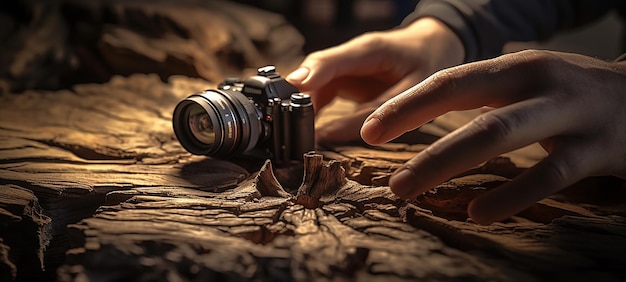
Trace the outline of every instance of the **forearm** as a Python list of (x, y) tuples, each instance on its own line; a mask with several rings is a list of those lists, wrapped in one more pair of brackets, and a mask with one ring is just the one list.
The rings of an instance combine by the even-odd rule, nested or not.
[(405, 25), (419, 18), (428, 17), (436, 18), (453, 30), (465, 48), (465, 62), (494, 57), (500, 54), (505, 43), (512, 41), (533, 41), (546, 39), (561, 30), (582, 25), (598, 18), (611, 9), (614, 4), (611, 0), (557, 0), (553, 1), (537, 0), (422, 0), (413, 13), (407, 17), (403, 23)]

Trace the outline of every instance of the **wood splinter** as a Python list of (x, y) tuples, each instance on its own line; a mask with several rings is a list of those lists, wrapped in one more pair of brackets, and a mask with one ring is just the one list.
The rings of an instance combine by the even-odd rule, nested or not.
[(268, 159), (261, 168), (258, 173), (254, 181), (254, 185), (260, 197), (270, 196), (271, 197), (279, 197), (288, 198), (292, 196), (283, 189), (282, 185), (279, 183), (274, 174), (272, 167), (271, 161)]
[[(302, 182), (293, 198), (294, 203), (303, 205), (307, 208), (314, 208), (319, 207), (319, 200), (322, 196), (336, 191), (348, 182), (345, 176), (345, 170), (339, 161), (333, 160), (325, 163), (322, 155), (314, 152), (309, 152), (304, 155), (304, 174)], [(276, 178), (273, 172), (271, 161), (267, 160), (262, 167), (256, 177), (255, 182), (255, 187), (260, 197), (266, 196), (287, 198), (292, 196), (287, 192), (283, 188)]]
[(319, 207), (319, 199), (324, 195), (333, 192), (335, 192), (347, 182), (345, 175), (345, 170), (339, 161), (334, 160), (324, 163), (322, 155), (314, 152), (311, 152), (304, 154), (304, 174), (303, 181), (297, 192), (295, 203), (300, 204), (308, 208), (314, 208)]

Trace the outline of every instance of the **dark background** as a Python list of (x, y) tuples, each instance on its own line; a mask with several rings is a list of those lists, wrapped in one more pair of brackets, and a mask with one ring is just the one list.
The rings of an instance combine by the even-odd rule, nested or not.
[[(406, 15), (412, 12), (418, 0), (302, 0), (298, 1), (288, 0), (235, 0), (238, 2), (245, 3), (282, 14), (301, 31), (306, 40), (305, 49), (306, 53), (339, 44), (359, 34), (368, 31), (389, 29), (398, 25)], [(591, 25), (578, 30), (567, 31), (546, 42), (539, 43), (509, 44), (504, 50), (508, 52), (528, 48), (550, 49), (580, 53), (608, 60), (612, 60), (621, 54), (624, 50), (621, 36), (624, 32), (623, 24), (615, 13), (610, 13), (602, 19)]]

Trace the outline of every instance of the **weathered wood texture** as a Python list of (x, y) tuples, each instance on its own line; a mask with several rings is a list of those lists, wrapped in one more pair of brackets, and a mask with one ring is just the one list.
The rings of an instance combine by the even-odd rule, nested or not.
[[(141, 1), (74, 2), (57, 7), (64, 13), (81, 14), (73, 27), (93, 36), (87, 52), (106, 64), (104, 79), (112, 73), (153, 72), (157, 73), (114, 77), (106, 83), (76, 85), (64, 91), (32, 91), (0, 96), (0, 279), (79, 281), (117, 281), (298, 280), (481, 280), (625, 280), (626, 246), (626, 186), (614, 178), (592, 178), (545, 200), (508, 220), (484, 227), (467, 220), (466, 206), (473, 197), (509, 180), (524, 171), (521, 163), (502, 156), (457, 176), (428, 193), (410, 201), (399, 200), (386, 186), (391, 173), (427, 145), (398, 143), (375, 147), (359, 144), (330, 146), (306, 157), (303, 167), (274, 167), (260, 160), (237, 158), (227, 161), (189, 155), (177, 142), (171, 129), (171, 114), (176, 102), (192, 93), (214, 87), (227, 65), (236, 70), (263, 64), (253, 56), (228, 54), (263, 54), (271, 50), (286, 60), (296, 43), (271, 39), (285, 22), (263, 13), (248, 17), (233, 15), (246, 9), (216, 9), (217, 2), (187, 2), (175, 5), (155, 0), (150, 8), (140, 8)], [(18, 41), (11, 69), (23, 70), (6, 77), (5, 89), (62, 86), (55, 70), (41, 65), (42, 56), (29, 57), (24, 54), (50, 54), (56, 47), (41, 52), (20, 52), (34, 46)], [(328, 120), (351, 110), (340, 103), (325, 112)], [(30, 26), (36, 30), (55, 27), (53, 19)], [(254, 44), (237, 43), (244, 29)], [(433, 135), (417, 132), (424, 144), (432, 141)], [(222, 63), (233, 58), (242, 58), (243, 64)], [(40, 73), (18, 68), (14, 65), (36, 67)], [(174, 72), (208, 79), (171, 76)], [(211, 27), (200, 31), (197, 19)], [(431, 126), (447, 127), (444, 121), (435, 121)], [(198, 56), (197, 51), (206, 49), (213, 53)], [(130, 61), (150, 68), (138, 70)], [(158, 68), (166, 65), (173, 67), (164, 73)], [(206, 45), (192, 43), (202, 37)], [(221, 25), (230, 19), (242, 22)], [(183, 8), (185, 17), (173, 12)], [(101, 25), (91, 33), (89, 27)]]
[(0, 196), (0, 237), (0, 281), (9, 281), (18, 275), (18, 270), (22, 273), (32, 272), (30, 271), (40, 272), (44, 267), (44, 251), (51, 238), (50, 225), (51, 219), (44, 215), (43, 211), (32, 191), (13, 185), (2, 185)]
[[(182, 149), (173, 136), (170, 123), (172, 106), (191, 92), (213, 86), (205, 81), (175, 76), (166, 84), (155, 75), (134, 75), (128, 78), (117, 77), (107, 84), (78, 85), (72, 90), (52, 92), (28, 92), (0, 97), (0, 128), (2, 139), (0, 177), (1, 184), (33, 190), (51, 223), (52, 240), (46, 251), (47, 263), (60, 264), (59, 277), (60, 281), (109, 280), (200, 280), (228, 278), (238, 280), (335, 280), (494, 279), (515, 280), (555, 278), (562, 279), (596, 277), (623, 279), (624, 252), (626, 247), (626, 224), (623, 217), (624, 189), (617, 180), (587, 181), (572, 191), (542, 201), (527, 211), (504, 222), (488, 226), (480, 226), (466, 221), (465, 206), (473, 196), (506, 181), (521, 171), (504, 158), (496, 159), (445, 183), (432, 192), (407, 202), (397, 199), (385, 185), (389, 173), (425, 146), (420, 145), (392, 144), (374, 148), (359, 146), (337, 146), (319, 153), (338, 162), (323, 164), (317, 159), (310, 161), (301, 188), (288, 179), (293, 168), (273, 169), (281, 182), (275, 180), (269, 167), (262, 168), (259, 161), (237, 159), (232, 162), (191, 156)], [(342, 169), (346, 170), (347, 180), (340, 177)], [(331, 177), (333, 185), (321, 185)], [(583, 192), (589, 201), (581, 202)]]
[[(216, 279), (288, 280), (317, 280), (358, 279), (362, 280), (475, 278), (479, 279), (504, 278), (503, 273), (517, 273), (510, 268), (499, 269), (491, 265), (485, 259), (458, 251), (445, 245), (442, 241), (428, 233), (403, 222), (402, 210), (407, 204), (393, 196), (386, 187), (367, 187), (345, 178), (339, 162), (322, 163), (322, 155), (308, 155), (305, 164), (305, 176), (302, 185), (290, 195), (272, 178), (272, 170), (268, 168), (261, 169), (260, 175), (243, 182), (235, 188), (221, 193), (209, 193), (192, 190), (160, 191), (156, 189), (123, 191), (119, 193), (131, 198), (121, 204), (101, 208), (97, 215), (71, 227), (84, 241), (80, 248), (72, 249), (69, 266), (62, 271), (65, 279), (101, 277), (109, 273), (140, 281), (150, 280), (153, 276), (196, 281)], [(118, 227), (132, 219), (131, 230)], [(123, 254), (125, 249), (134, 250), (132, 254)]]
[(249, 172), (229, 162), (209, 161), (187, 155), (174, 138), (171, 128), (171, 113), (173, 105), (190, 91), (210, 87), (207, 83), (184, 79), (172, 78), (170, 85), (163, 84), (156, 75), (137, 75), (129, 79), (115, 78), (105, 86), (91, 85), (77, 86), (71, 91), (41, 93), (31, 92), (0, 97), (0, 130), (1, 134), (0, 177), (2, 184), (12, 184), (32, 190), (38, 198), (47, 215), (53, 219), (52, 224), (53, 242), (46, 255), (53, 262), (61, 262), (67, 248), (66, 225), (91, 215), (104, 201), (106, 193), (121, 189), (156, 186), (190, 188), (217, 191), (232, 187), (247, 177)]
[(304, 41), (301, 35), (279, 15), (226, 1), (204, 0), (185, 0), (179, 1), (157, 0), (99, 0), (93, 1), (71, 0), (51, 1), (41, 0), (7, 1), (0, 10), (0, 39), (3, 43), (0, 47), (0, 91), (20, 91), (26, 89), (63, 89), (78, 83), (107, 81), (115, 74), (156, 73), (165, 81), (170, 75), (182, 75), (216, 81), (227, 75), (238, 74), (244, 68), (255, 68), (268, 64), (283, 65), (295, 63), (293, 58), (300, 55)]
[[(32, 1), (4, 2), (0, 11), (0, 36), (5, 44), (0, 45), (0, 145), (0, 180), (2, 196), (12, 196), (7, 187), (23, 188), (33, 191), (51, 222), (46, 224), (47, 233), (52, 235), (51, 242), (31, 242), (28, 249), (24, 249), (21, 241), (9, 240), (17, 236), (36, 236), (33, 230), (15, 229), (26, 224), (15, 222), (23, 214), (11, 213), (1, 218), (3, 242), (0, 246), (2, 277), (21, 277), (23, 281), (53, 279), (57, 267), (62, 264), (69, 244), (66, 225), (90, 216), (104, 201), (107, 192), (134, 187), (188, 187), (211, 191), (219, 191), (234, 186), (249, 175), (249, 171), (230, 162), (220, 162), (190, 156), (176, 142), (171, 129), (171, 112), (176, 102), (191, 93), (213, 87), (227, 75), (250, 75), (250, 69), (271, 63), (283, 69), (300, 61), (303, 37), (280, 16), (231, 2), (203, 0), (173, 1)], [(46, 272), (42, 272), (42, 258), (31, 256), (35, 251), (42, 252), (44, 248)], [(151, 73), (124, 80), (114, 74)], [(59, 89), (70, 89), (52, 92), (30, 90), (16, 95), (24, 89)], [(109, 82), (105, 85), (74, 84), (88, 82)]]

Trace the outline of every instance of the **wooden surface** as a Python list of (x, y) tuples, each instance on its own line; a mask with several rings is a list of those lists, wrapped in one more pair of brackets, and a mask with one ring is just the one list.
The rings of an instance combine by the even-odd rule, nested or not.
[(7, 2), (0, 11), (0, 40), (5, 43), (0, 45), (0, 92), (20, 92), (26, 89), (66, 89), (78, 83), (105, 82), (116, 74), (155, 73), (165, 80), (172, 75), (182, 75), (216, 81), (230, 75), (238, 75), (243, 69), (255, 69), (266, 64), (289, 65), (295, 63), (294, 58), (300, 56), (304, 40), (297, 30), (280, 15), (226, 1), (204, 0), (95, 0), (91, 1), (73, 0), (42, 1), (38, 0)]
[(2, 231), (0, 231), (0, 281), (10, 281), (17, 275), (18, 267), (21, 272), (25, 271), (40, 272), (44, 265), (44, 255), (45, 249), (51, 238), (50, 225), (51, 219), (45, 215), (35, 196), (32, 191), (13, 185), (6, 185), (2, 184), (0, 188), (0, 226), (2, 226)]
[[(385, 185), (392, 171), (426, 145), (392, 144), (375, 148), (356, 145), (337, 146), (320, 151), (326, 160), (336, 159), (336, 163), (311, 165), (303, 174), (301, 167), (262, 168), (263, 161), (238, 159), (231, 162), (190, 155), (183, 150), (173, 136), (171, 125), (171, 110), (177, 101), (197, 89), (212, 87), (209, 82), (176, 76), (165, 84), (155, 75), (134, 75), (128, 78), (116, 77), (109, 83), (76, 86), (73, 90), (53, 92), (28, 92), (0, 97), (0, 130), (2, 138), (0, 173), (4, 196), (9, 190), (32, 191), (44, 211), (36, 222), (40, 227), (19, 231), (31, 235), (47, 228), (52, 236), (45, 250), (45, 263), (59, 269), (59, 281), (110, 280), (118, 279), (142, 281), (165, 278), (169, 280), (245, 279), (258, 280), (344, 280), (484, 279), (524, 280), (528, 279), (598, 277), (623, 279), (626, 247), (626, 223), (623, 216), (624, 191), (621, 182), (610, 179), (589, 180), (565, 193), (542, 201), (527, 211), (504, 222), (482, 227), (466, 220), (465, 207), (472, 197), (504, 182), (522, 171), (505, 158), (498, 158), (445, 183), (433, 191), (408, 202), (396, 198)], [(11, 225), (20, 214), (9, 209), (12, 215), (3, 220), (3, 239), (17, 231)], [(10, 258), (22, 256), (22, 250), (9, 245), (9, 259), (17, 268), (28, 267)], [(20, 206), (37, 206), (35, 199), (31, 199)]]
[[(170, 69), (190, 76), (172, 76), (155, 68), (155, 73), (113, 77), (105, 83), (80, 84), (58, 91), (30, 90), (0, 94), (0, 281), (210, 281), (214, 280), (339, 281), (491, 280), (520, 281), (546, 280), (615, 281), (626, 280), (626, 204), (626, 188), (621, 180), (608, 177), (587, 179), (509, 219), (486, 227), (469, 222), (465, 209), (471, 198), (510, 180), (542, 156), (534, 147), (508, 154), (471, 169), (419, 197), (406, 202), (394, 196), (387, 187), (390, 174), (436, 138), (468, 119), (468, 113), (452, 113), (393, 143), (373, 148), (359, 143), (326, 146), (307, 156), (304, 163), (277, 167), (268, 162), (240, 157), (228, 161), (190, 155), (178, 144), (171, 127), (172, 110), (178, 101), (199, 90), (214, 88), (227, 64), (207, 66), (206, 75)], [(149, 29), (120, 25), (108, 26), (97, 43), (115, 45), (110, 54), (135, 49), (134, 61), (122, 56), (106, 60), (133, 74), (138, 71), (122, 64), (152, 58), (160, 67), (171, 58), (186, 58), (185, 70), (191, 72), (203, 58), (193, 48), (178, 54), (172, 46), (193, 46), (192, 41), (164, 40), (182, 31), (175, 29), (150, 37)], [(169, 10), (177, 8), (164, 0), (147, 9), (111, 0), (108, 10), (130, 18), (154, 14), (171, 21), (142, 21), (193, 30), (199, 26), (191, 21), (208, 10), (189, 11), (186, 18)], [(248, 42), (278, 42), (269, 39), (283, 22), (252, 17), (232, 16), (228, 19), (244, 19), (242, 24), (229, 24), (215, 30), (231, 39), (242, 30), (258, 30), (240, 38), (259, 38)], [(323, 113), (317, 124), (329, 122), (352, 110), (353, 105), (339, 100)], [(23, 76), (5, 77), (5, 89), (19, 89), (43, 76), (24, 71)], [(250, 45), (252, 53), (286, 48), (282, 41), (273, 46)], [(242, 73), (258, 61), (248, 59), (232, 68)], [(231, 41), (211, 41), (225, 50), (234, 46)], [(228, 58), (217, 51), (205, 56)], [(289, 66), (299, 59), (299, 54), (290, 56)], [(279, 72), (288, 73), (289, 67), (279, 67)]]

